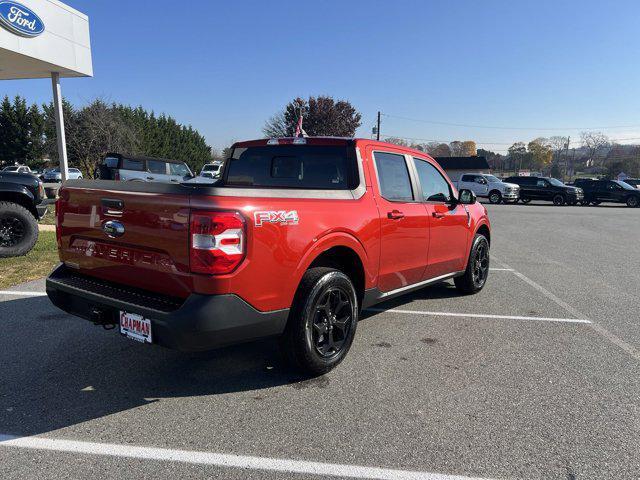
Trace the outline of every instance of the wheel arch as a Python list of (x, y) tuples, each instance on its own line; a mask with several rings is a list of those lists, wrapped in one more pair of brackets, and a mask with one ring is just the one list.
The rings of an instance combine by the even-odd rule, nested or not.
[(39, 218), (34, 206), (34, 197), (26, 188), (9, 191), (0, 191), (0, 202), (8, 202), (17, 204), (27, 209), (34, 217)]
[[(338, 269), (347, 275), (353, 283), (357, 293), (360, 304), (366, 288), (371, 281), (371, 270), (369, 266), (369, 258), (362, 244), (353, 236), (344, 232), (338, 232), (321, 238), (316, 243), (302, 258), (295, 272), (295, 287), (296, 291), (304, 274), (309, 268), (322, 266)], [(295, 294), (295, 290), (290, 295), (292, 300)]]
[(490, 229), (488, 225), (482, 222), (476, 230), (476, 231), (474, 235), (475, 238), (475, 234), (480, 234), (486, 237), (489, 244), (490, 246), (491, 244), (491, 234)]

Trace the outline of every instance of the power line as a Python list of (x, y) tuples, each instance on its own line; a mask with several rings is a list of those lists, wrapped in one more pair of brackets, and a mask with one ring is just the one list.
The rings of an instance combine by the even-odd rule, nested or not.
[(409, 121), (438, 125), (471, 128), (473, 128), (507, 130), (526, 130), (555, 131), (578, 130), (595, 130), (629, 128), (639, 128), (640, 125), (599, 126), (579, 127), (510, 127), (500, 126), (482, 125), (464, 124), (444, 122), (400, 116), (391, 114), (381, 113), (385, 117), (401, 119)]
[[(414, 140), (428, 142), (447, 143), (451, 143), (451, 140), (442, 140), (432, 139), (417, 137), (411, 137), (403, 136), (390, 133), (384, 135), (385, 138), (397, 138), (405, 140)], [(482, 145), (505, 145), (510, 146), (518, 142), (499, 142), (481, 141), (477, 141), (473, 140), (475, 144)], [(609, 139), (610, 142), (617, 142), (633, 140), (640, 140), (640, 137), (631, 137), (627, 138), (619, 138)], [(527, 143), (525, 140), (523, 143)]]

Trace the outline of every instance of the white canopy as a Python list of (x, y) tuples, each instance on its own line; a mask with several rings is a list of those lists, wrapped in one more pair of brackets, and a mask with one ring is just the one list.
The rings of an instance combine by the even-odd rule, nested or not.
[(58, 135), (58, 148), (63, 181), (67, 176), (67, 161), (62, 112), (62, 101), (59, 78), (64, 77), (87, 77), (93, 74), (88, 17), (58, 0), (0, 0), (0, 80), (38, 78), (52, 78)]

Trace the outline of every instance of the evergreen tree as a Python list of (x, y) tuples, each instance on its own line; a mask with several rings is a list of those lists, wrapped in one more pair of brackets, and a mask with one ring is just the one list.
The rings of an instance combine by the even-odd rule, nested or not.
[(12, 103), (6, 95), (0, 106), (0, 164), (12, 164), (16, 163), (25, 164), (29, 166), (38, 167), (44, 152), (44, 118), (37, 105), (28, 106), (26, 100), (20, 96), (16, 96)]

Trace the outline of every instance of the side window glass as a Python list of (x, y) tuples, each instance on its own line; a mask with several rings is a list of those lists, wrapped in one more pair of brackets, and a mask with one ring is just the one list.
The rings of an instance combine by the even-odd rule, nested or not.
[(171, 163), (169, 164), (170, 168), (170, 173), (171, 175), (184, 176), (190, 175), (190, 172), (188, 168), (185, 164), (181, 163)]
[(540, 187), (546, 187), (546, 181), (542, 180), (537, 180), (537, 186)]
[(127, 170), (142, 171), (143, 169), (143, 162), (140, 160), (126, 158), (122, 158), (122, 169)]
[(463, 175), (462, 180), (464, 182), (472, 182), (473, 180), (473, 176), (469, 175)]
[(147, 160), (147, 166), (148, 170), (150, 173), (159, 174), (166, 174), (166, 163), (162, 161), (154, 160)]
[(415, 158), (413, 158), (425, 201), (445, 202), (449, 202), (452, 197), (451, 190), (449, 184), (439, 171), (432, 165), (429, 162)]
[(404, 156), (402, 155), (380, 152), (375, 152), (374, 155), (381, 193), (385, 199), (393, 201), (413, 201), (413, 192), (409, 174)]

